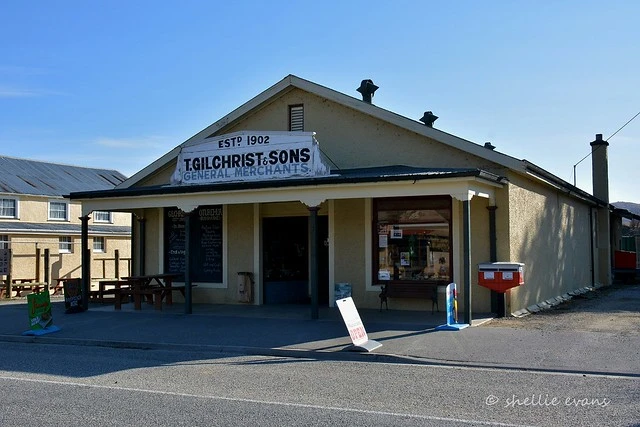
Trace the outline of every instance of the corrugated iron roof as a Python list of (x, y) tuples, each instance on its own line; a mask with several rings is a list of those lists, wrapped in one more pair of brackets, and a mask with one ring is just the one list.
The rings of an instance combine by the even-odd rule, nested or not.
[(127, 179), (124, 175), (115, 170), (99, 169), (66, 165), (10, 157), (0, 156), (0, 193), (7, 193), (52, 196), (68, 196), (71, 192), (105, 190), (110, 189)]
[(390, 166), (347, 169), (332, 169), (329, 175), (319, 177), (288, 179), (276, 179), (260, 181), (217, 183), (190, 185), (163, 185), (139, 187), (119, 188), (102, 191), (79, 192), (69, 195), (72, 200), (99, 198), (109, 198), (164, 194), (162, 195), (197, 193), (212, 191), (219, 192), (227, 191), (264, 189), (276, 187), (280, 188), (310, 185), (332, 185), (348, 183), (362, 183), (433, 179), (469, 177), (479, 177), (492, 182), (502, 183), (505, 178), (483, 170), (472, 168), (427, 168), (398, 165)]
[[(77, 224), (37, 223), (19, 222), (7, 221), (0, 221), (0, 233), (25, 234), (74, 234), (81, 235), (81, 225)], [(127, 226), (99, 225), (89, 224), (89, 235), (131, 235), (131, 227)]]

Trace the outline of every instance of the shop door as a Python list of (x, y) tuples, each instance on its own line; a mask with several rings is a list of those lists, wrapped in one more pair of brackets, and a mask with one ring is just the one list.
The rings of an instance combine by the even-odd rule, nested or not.
[[(288, 217), (284, 218), (263, 218), (263, 264), (264, 304), (310, 304), (309, 289), (309, 224), (308, 217)], [(318, 260), (319, 264), (318, 283), (319, 303), (328, 305), (328, 248), (326, 244), (328, 233), (327, 216), (318, 218)]]

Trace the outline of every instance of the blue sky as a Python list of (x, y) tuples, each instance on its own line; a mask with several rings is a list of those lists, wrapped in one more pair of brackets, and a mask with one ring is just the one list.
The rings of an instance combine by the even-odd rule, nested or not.
[[(640, 110), (640, 1), (400, 1), (180, 1), (6, 1), (0, 2), (0, 155), (93, 167), (113, 168), (129, 176), (291, 73), (355, 97), (361, 80), (370, 77), (379, 88), (373, 100), (376, 105), (417, 120), (428, 110), (439, 116), (434, 127), (480, 144), (490, 141), (503, 153), (532, 162), (573, 184), (574, 165), (590, 153), (589, 143), (601, 132), (606, 140)], [(609, 140), (610, 200), (639, 202), (640, 116)], [(591, 160), (590, 156), (575, 167), (578, 186), (591, 193)]]

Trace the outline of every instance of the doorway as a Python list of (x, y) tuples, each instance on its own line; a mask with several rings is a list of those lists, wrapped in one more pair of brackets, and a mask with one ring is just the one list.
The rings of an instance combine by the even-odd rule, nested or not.
[[(311, 300), (309, 292), (309, 266), (310, 262), (309, 245), (310, 238), (309, 217), (286, 217), (264, 218), (262, 222), (263, 244), (263, 264), (264, 304), (309, 304)], [(319, 215), (317, 223), (318, 229), (318, 246), (317, 250), (318, 266), (318, 298), (319, 304), (328, 304), (329, 297), (328, 292), (328, 217)]]

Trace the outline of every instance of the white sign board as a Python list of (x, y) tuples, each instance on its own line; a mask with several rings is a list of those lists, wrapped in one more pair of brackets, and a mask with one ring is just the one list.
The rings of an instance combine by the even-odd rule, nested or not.
[(368, 340), (367, 334), (358, 312), (351, 297), (346, 298), (341, 300), (337, 300), (336, 303), (337, 304), (342, 317), (344, 321), (352, 341), (353, 345), (358, 346), (365, 344)]
[(230, 134), (210, 137), (183, 147), (178, 157), (176, 169), (171, 180), (173, 185), (190, 185), (246, 181), (259, 181), (273, 179), (282, 179), (294, 177), (313, 177), (329, 175), (329, 167), (322, 162), (319, 146), (312, 132), (241, 131)]
[(7, 275), (11, 274), (11, 249), (0, 249), (0, 275)]

